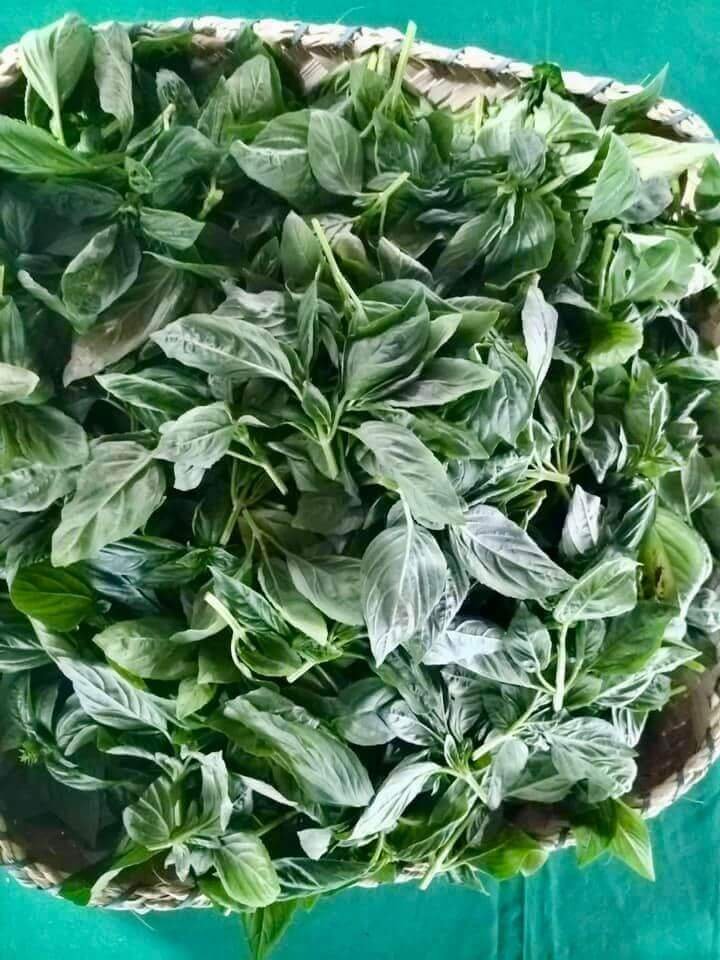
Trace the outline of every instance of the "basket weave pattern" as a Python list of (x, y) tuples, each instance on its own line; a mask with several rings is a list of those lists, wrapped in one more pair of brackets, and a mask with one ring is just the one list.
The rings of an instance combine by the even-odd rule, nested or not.
[[(382, 47), (397, 50), (404, 35), (394, 28), (351, 28), (340, 25), (315, 25), (294, 21), (205, 18), (143, 23), (144, 30), (155, 34), (189, 28), (194, 34), (192, 55), (201, 59), (214, 56), (250, 24), (261, 40), (278, 48), (295, 67), (306, 90), (311, 90), (339, 64)], [(640, 791), (637, 800), (645, 817), (655, 817), (702, 779), (720, 750), (720, 674), (699, 684), (674, 716), (665, 718), (657, 737), (669, 773)], [(470, 104), (479, 94), (493, 101), (507, 94), (532, 75), (532, 66), (473, 47), (453, 49), (417, 41), (413, 47), (406, 75), (409, 85), (436, 105), (458, 110)], [(120, 885), (110, 886), (103, 896), (102, 907), (142, 913), (188, 907), (210, 907), (210, 901), (195, 887), (161, 878), (156, 884), (129, 889)], [(55, 893), (67, 873), (31, 858), (17, 838), (11, 837), (5, 820), (0, 814), (0, 861), (22, 884)], [(713, 133), (701, 118), (675, 101), (661, 98), (647, 116), (682, 140), (713, 141)], [(563, 83), (570, 94), (602, 105), (641, 89), (637, 86), (625, 85), (607, 77), (588, 76), (572, 71), (563, 71)], [(0, 90), (11, 87), (20, 77), (18, 48), (15, 44), (0, 52)], [(548, 849), (567, 845), (572, 842), (565, 827), (547, 824), (542, 831)]]

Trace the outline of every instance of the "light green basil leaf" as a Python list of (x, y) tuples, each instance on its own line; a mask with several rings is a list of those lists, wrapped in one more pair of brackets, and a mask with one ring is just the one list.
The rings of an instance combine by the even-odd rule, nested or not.
[(651, 881), (655, 879), (655, 875), (651, 842), (647, 826), (641, 817), (640, 813), (619, 800), (614, 800), (615, 815), (615, 827), (609, 849), (612, 854), (641, 876)]
[(615, 617), (632, 610), (637, 602), (637, 563), (631, 558), (619, 556), (606, 559), (590, 569), (576, 582), (560, 600), (554, 611), (555, 620), (563, 624), (570, 624), (582, 621)]
[(643, 87), (639, 91), (608, 101), (603, 111), (600, 121), (600, 126), (613, 126), (618, 127), (630, 120), (643, 118), (655, 104), (661, 95), (668, 69), (666, 65)]
[(590, 226), (601, 221), (616, 219), (635, 201), (639, 192), (640, 177), (634, 162), (634, 158), (624, 142), (614, 134), (610, 133), (607, 141), (608, 145), (594, 188), (591, 201), (584, 220), (585, 226)]
[(21, 39), (19, 50), (21, 68), (29, 84), (39, 95), (51, 110), (53, 133), (62, 141), (61, 109), (79, 82), (90, 54), (93, 42), (91, 30), (87, 23), (78, 16), (68, 15), (62, 19), (41, 29), (28, 31)]
[(693, 142), (677, 141), (645, 133), (626, 133), (620, 137), (643, 181), (658, 177), (672, 178), (680, 175), (690, 168), (700, 164), (716, 151), (713, 142)]
[(288, 569), (294, 586), (309, 602), (332, 620), (349, 625), (362, 625), (364, 621), (362, 605), (362, 574), (360, 561), (350, 557), (329, 555), (306, 558), (295, 556), (287, 556)]
[(600, 520), (602, 508), (602, 502), (600, 498), (592, 494), (587, 493), (578, 483), (574, 490), (562, 529), (560, 548), (563, 555), (569, 559), (575, 559), (592, 550), (598, 545), (600, 534)]
[(530, 419), (536, 386), (535, 377), (526, 363), (505, 341), (497, 339), (489, 351), (488, 366), (500, 376), (490, 388), (482, 392), (474, 403), (471, 416), (479, 438), (488, 451), (492, 452), (501, 440), (514, 447), (520, 433), (525, 427)]
[(283, 224), (280, 252), (283, 273), (287, 283), (294, 288), (307, 287), (314, 279), (321, 262), (321, 253), (319, 243), (313, 231), (300, 216), (290, 210)]
[(662, 602), (677, 604), (680, 614), (684, 616), (697, 593), (710, 575), (712, 570), (712, 558), (706, 542), (696, 531), (675, 514), (663, 507), (658, 507), (654, 523), (646, 535), (641, 545), (639, 558), (644, 568), (644, 579), (647, 584), (649, 593)]
[(182, 414), (179, 419), (160, 425), (160, 440), (154, 454), (157, 458), (169, 461), (184, 467), (207, 468), (213, 465), (226, 454), (233, 440), (235, 425), (225, 404), (219, 403), (197, 406)]
[(439, 406), (447, 404), (468, 394), (487, 389), (493, 385), (499, 377), (499, 373), (481, 363), (469, 360), (440, 357), (432, 360), (424, 367), (420, 377), (391, 395), (387, 401), (393, 405), (404, 407)]
[(182, 679), (179, 685), (176, 707), (178, 719), (182, 721), (195, 713), (212, 701), (215, 693), (215, 688), (213, 684), (204, 684), (189, 676)]
[[(42, 465), (57, 468), (67, 468), (83, 464), (88, 459), (88, 445), (85, 431), (76, 421), (59, 410), (47, 405), (33, 407), (14, 405), (0, 407), (0, 432), (5, 434), (6, 450), (0, 449), (0, 465), (4, 459), (4, 454), (12, 453), (36, 467)], [(15, 461), (7, 464), (11, 467), (20, 466)], [(9, 459), (13, 461), (12, 454)]]
[(281, 83), (277, 67), (271, 58), (263, 54), (258, 54), (240, 65), (227, 79), (227, 88), (232, 112), (245, 123), (257, 120), (268, 120), (283, 112)]
[(75, 475), (67, 470), (39, 464), (34, 466), (28, 465), (18, 466), (0, 474), (0, 509), (21, 513), (32, 513), (41, 512), (72, 490), (75, 482)]
[(185, 214), (175, 211), (154, 209), (150, 207), (141, 207), (139, 217), (140, 226), (144, 233), (153, 240), (179, 250), (186, 250), (194, 245), (205, 226), (203, 222), (195, 220)]
[(380, 833), (387, 833), (394, 828), (405, 810), (412, 802), (427, 786), (429, 780), (441, 770), (440, 766), (432, 761), (418, 759), (412, 756), (404, 759), (393, 769), (380, 786), (372, 801), (356, 823), (351, 834), (351, 839), (357, 840)]
[(158, 425), (181, 416), (208, 398), (208, 391), (203, 378), (191, 371), (168, 366), (146, 367), (137, 373), (111, 373), (95, 377), (100, 386), (115, 398), (131, 406), (136, 414), (148, 428), (156, 429)]
[(10, 589), (10, 597), (14, 606), (27, 616), (38, 621), (49, 629), (64, 632), (74, 629), (81, 622), (97, 612), (95, 596), (85, 580), (76, 571), (54, 568), (46, 561), (21, 568), (13, 579)]
[(299, 900), (288, 900), (277, 902), (265, 907), (242, 913), (242, 921), (252, 956), (252, 960), (267, 960), (274, 948), (282, 939), (289, 927), (300, 904)]
[(462, 522), (462, 503), (453, 488), (442, 465), (413, 433), (400, 425), (377, 421), (365, 421), (354, 433), (358, 438), (373, 454), (381, 477), (396, 485), (414, 517), (421, 523), (432, 528), (441, 528), (447, 524)]
[(63, 381), (66, 386), (76, 381), (95, 374), (121, 359), (144, 344), (152, 333), (176, 318), (191, 289), (190, 284), (184, 275), (152, 261), (144, 260), (137, 281), (107, 312), (102, 321), (85, 334), (74, 339), (70, 357), (63, 374)]
[(85, 177), (112, 165), (115, 161), (108, 157), (92, 158), (70, 149), (57, 141), (51, 134), (41, 128), (29, 125), (2, 114), (0, 118), (0, 170), (22, 176), (54, 177), (59, 176)]
[(308, 157), (313, 174), (322, 187), (334, 194), (345, 195), (357, 195), (363, 190), (363, 147), (360, 135), (354, 127), (336, 113), (323, 110), (313, 110), (310, 115), (308, 134)]
[(77, 330), (82, 333), (94, 323), (98, 315), (104, 311), (132, 286), (137, 277), (141, 259), (140, 249), (133, 235), (115, 224), (98, 232), (68, 265), (61, 279), (61, 289), (64, 303)]
[(0, 362), (0, 405), (23, 400), (28, 398), (38, 386), (40, 379), (33, 371), (7, 363)]
[(316, 728), (305, 722), (285, 718), (277, 712), (270, 712), (254, 705), (251, 694), (230, 700), (223, 709), (224, 717), (237, 724), (240, 732), (246, 728), (267, 744), (274, 752), (275, 759), (296, 779), (301, 788), (307, 792), (309, 798), (323, 804), (358, 807), (366, 807), (374, 792), (366, 771), (355, 754), (339, 740), (320, 727)]
[(482, 504), (473, 507), (466, 513), (464, 525), (453, 527), (451, 534), (457, 555), (470, 574), (480, 582), (501, 594), (521, 599), (540, 599), (560, 593), (573, 585), (573, 578), (552, 561), (537, 545), (526, 532), (494, 507)]
[(524, 339), (527, 351), (527, 364), (535, 379), (536, 391), (540, 389), (549, 369), (556, 337), (558, 316), (554, 307), (547, 303), (538, 283), (538, 278), (535, 278), (528, 288), (521, 314)]
[(483, 275), (486, 280), (501, 287), (507, 287), (515, 280), (546, 268), (550, 263), (556, 238), (555, 221), (549, 208), (542, 198), (531, 193), (526, 193), (518, 200), (512, 223), (489, 247), (484, 263)]
[(124, 144), (131, 134), (134, 118), (132, 79), (133, 52), (131, 42), (126, 29), (119, 22), (112, 22), (104, 27), (94, 29), (93, 55), (95, 79), (98, 89), (101, 108), (116, 119), (122, 134)]
[(165, 479), (162, 470), (152, 459), (152, 454), (138, 443), (127, 440), (97, 442), (93, 449), (90, 461), (79, 476), (75, 495), (63, 508), (61, 520), (52, 537), (52, 561), (55, 566), (66, 566), (78, 560), (96, 556), (104, 546), (133, 533), (145, 523), (162, 501), (165, 490)]
[(587, 717), (577, 717), (555, 725), (543, 724), (543, 736), (549, 746), (553, 764), (560, 775), (570, 782), (586, 781), (589, 798), (593, 802), (624, 795), (632, 787), (637, 771), (632, 749), (623, 743), (612, 724), (599, 718)]
[(377, 398), (393, 392), (419, 374), (421, 362), (424, 358), (430, 334), (430, 321), (428, 309), (418, 293), (409, 299), (401, 308), (388, 314), (365, 329), (361, 328), (351, 342), (345, 356), (344, 369), (344, 385), (346, 397), (352, 401)]
[(99, 723), (116, 729), (127, 730), (150, 728), (165, 733), (174, 715), (171, 702), (160, 698), (131, 684), (110, 667), (62, 657), (56, 660), (60, 670), (71, 682), (84, 711)]
[(95, 635), (92, 640), (105, 654), (108, 659), (134, 675), (147, 679), (173, 680), (189, 676), (193, 672), (194, 666), (192, 650), (187, 646), (172, 643), (172, 635), (181, 627), (176, 621), (163, 617), (146, 617), (138, 620), (118, 621)]
[(319, 611), (295, 586), (287, 563), (279, 558), (269, 558), (259, 569), (258, 576), (262, 587), (266, 595), (286, 621), (320, 644), (326, 643), (328, 637), (327, 624)]
[(292, 371), (289, 360), (279, 342), (272, 334), (256, 325), (241, 319), (219, 318), (204, 314), (191, 314), (167, 326), (151, 336), (168, 356), (186, 365), (200, 369), (207, 373), (222, 376), (239, 375), (249, 378), (266, 378), (278, 380), (289, 385), (293, 384)]
[(447, 577), (447, 565), (443, 554), (433, 537), (426, 531), (407, 522), (383, 531), (371, 543), (365, 552), (362, 563), (363, 585), (363, 609), (373, 654), (377, 663), (382, 663), (395, 648), (410, 641), (423, 625), (442, 595)]
[(235, 901), (251, 908), (259, 908), (267, 906), (277, 899), (280, 893), (280, 885), (270, 857), (262, 841), (252, 833), (234, 832), (222, 837), (217, 848), (213, 850), (212, 857), (215, 868), (227, 894)]
[(668, 629), (677, 615), (676, 608), (652, 601), (641, 601), (635, 608), (616, 618), (610, 623), (598, 657), (593, 668), (601, 675), (632, 674), (640, 671), (660, 647)]

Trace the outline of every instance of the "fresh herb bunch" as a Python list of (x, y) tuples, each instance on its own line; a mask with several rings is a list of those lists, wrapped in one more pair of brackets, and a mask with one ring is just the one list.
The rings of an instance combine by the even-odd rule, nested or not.
[(443, 875), (466, 884), (533, 871), (545, 860), (542, 845), (519, 827), (533, 807), (551, 805), (575, 830), (581, 863), (610, 850), (650, 877), (652, 862), (644, 824), (624, 798), (636, 780), (636, 749), (647, 719), (685, 686), (687, 668), (710, 663), (720, 607), (713, 571), (720, 557), (719, 360), (687, 318), (713, 309), (720, 242), (720, 171), (713, 145), (672, 141), (646, 119), (664, 78), (600, 111), (569, 98), (557, 69), (544, 64), (514, 96), (457, 113), (432, 108), (403, 85), (413, 30), (396, 59), (383, 49), (339, 68), (308, 94), (285, 58), (246, 31), (231, 46), (201, 55), (190, 33), (156, 34), (67, 17), (20, 42), (24, 84), (5, 95), (0, 123), (0, 258), (5, 266), (0, 318), (0, 672), (3, 802), (16, 815), (41, 795), (99, 861), (66, 883), (64, 894), (87, 902), (123, 872), (169, 868), (223, 907), (243, 912), (258, 956), (272, 944), (298, 904), (354, 883)]

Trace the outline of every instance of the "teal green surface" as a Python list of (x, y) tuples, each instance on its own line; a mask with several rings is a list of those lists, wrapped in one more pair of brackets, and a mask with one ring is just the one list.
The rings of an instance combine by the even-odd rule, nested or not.
[[(720, 765), (704, 782), (652, 825), (658, 879), (654, 886), (636, 878), (621, 866), (603, 863), (579, 872), (570, 851), (557, 854), (538, 877), (488, 887), (488, 896), (438, 883), (425, 894), (412, 886), (345, 892), (299, 918), (276, 956), (278, 960), (682, 960), (719, 960), (720, 956)], [(416, 20), (422, 38), (453, 46), (473, 44), (521, 59), (554, 59), (571, 68), (636, 82), (668, 62), (671, 70), (666, 93), (703, 114), (715, 129), (720, 129), (717, 46), (720, 23), (720, 1), (711, 0), (497, 0), (493, 3), (392, 0), (346, 7), (330, 0), (265, 0), (242, 5), (221, 0), (204, 7), (196, 0), (132, 2), (128, 0), (29, 0), (0, 2), (0, 45), (14, 40), (25, 30), (61, 15), (70, 6), (90, 19), (140, 19), (209, 14), (403, 26), (409, 18)], [(237, 920), (198, 910), (143, 916), (84, 910), (21, 887), (0, 871), (0, 957), (5, 960), (241, 960), (246, 956)]]
[(0, 42), (10, 42), (27, 29), (62, 15), (69, 7), (95, 21), (106, 19), (142, 20), (206, 14), (247, 17), (272, 17), (295, 20), (404, 27), (409, 18), (417, 21), (421, 38), (452, 46), (473, 44), (523, 60), (553, 59), (568, 67), (594, 74), (637, 82), (669, 62), (671, 71), (666, 93), (704, 115), (715, 129), (720, 129), (720, 101), (716, 94), (719, 73), (717, 43), (720, 20), (719, 0), (495, 0), (483, 3), (472, 0), (385, 0), (362, 3), (344, 0), (212, 0), (204, 5), (198, 0), (7, 0), (1, 0), (0, 5)]
[[(701, 784), (651, 825), (658, 878), (654, 885), (640, 879), (615, 863), (598, 863), (580, 872), (571, 851), (558, 852), (538, 876), (488, 886), (488, 896), (439, 882), (425, 893), (411, 885), (342, 893), (299, 916), (274, 960), (716, 960), (720, 955), (720, 860), (717, 841), (720, 831), (720, 764)], [(23, 889), (8, 877), (0, 885), (0, 956), (5, 960), (228, 960), (243, 960), (247, 957), (237, 919), (194, 910), (140, 917), (116, 912), (84, 910), (36, 891)]]

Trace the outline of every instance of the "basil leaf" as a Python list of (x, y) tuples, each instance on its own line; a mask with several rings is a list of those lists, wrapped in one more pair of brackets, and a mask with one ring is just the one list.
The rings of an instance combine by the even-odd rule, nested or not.
[(287, 355), (272, 334), (246, 321), (238, 319), (221, 319), (202, 314), (191, 314), (171, 324), (152, 336), (167, 355), (186, 365), (220, 376), (239, 375), (249, 378), (260, 377), (278, 380), (289, 385), (293, 385), (292, 370)]
[(354, 841), (379, 833), (390, 832), (397, 824), (404, 811), (427, 785), (431, 778), (441, 770), (438, 764), (425, 760), (418, 760), (413, 757), (408, 757), (397, 765), (382, 783), (367, 809), (363, 813), (355, 825), (351, 836)]
[(600, 520), (602, 508), (602, 502), (600, 498), (586, 492), (578, 483), (574, 490), (562, 529), (560, 548), (563, 555), (569, 559), (575, 559), (593, 550), (598, 544), (600, 536)]
[(152, 462), (152, 454), (139, 444), (132, 441), (100, 441), (93, 449), (90, 462), (80, 474), (75, 495), (63, 508), (61, 522), (53, 534), (52, 545), (52, 561), (55, 566), (66, 566), (84, 558), (96, 556), (103, 547), (134, 532), (145, 523), (162, 501), (165, 489), (165, 481), (161, 468)]
[(95, 78), (98, 89), (101, 108), (115, 118), (122, 133), (123, 142), (127, 141), (131, 133), (134, 120), (134, 110), (132, 80), (133, 51), (129, 36), (125, 28), (117, 22), (112, 22), (103, 28), (99, 28), (94, 31), (93, 55)]
[(391, 404), (403, 407), (441, 406), (452, 402), (466, 395), (492, 387), (499, 377), (499, 373), (480, 363), (467, 360), (450, 358), (438, 358), (431, 361), (423, 368), (422, 379), (416, 380), (392, 395), (388, 400)]
[(384, 531), (375, 538), (365, 552), (362, 563), (363, 585), (363, 608), (372, 650), (377, 663), (382, 663), (395, 648), (410, 641), (421, 627), (442, 595), (447, 572), (446, 561), (434, 538), (423, 529), (408, 523)]
[(366, 772), (357, 757), (343, 744), (324, 730), (299, 721), (286, 719), (277, 712), (268, 712), (255, 706), (251, 695), (230, 700), (223, 709), (224, 717), (249, 730), (274, 750), (279, 763), (293, 776), (313, 800), (323, 804), (365, 807), (374, 792)]
[(61, 284), (63, 300), (77, 330), (82, 333), (95, 322), (97, 315), (104, 311), (130, 288), (137, 278), (141, 257), (140, 250), (136, 240), (129, 232), (113, 225), (97, 233), (70, 263), (63, 274)]
[(262, 841), (252, 833), (234, 832), (223, 837), (217, 849), (213, 850), (213, 863), (227, 894), (234, 900), (251, 908), (265, 907), (277, 899), (280, 891), (279, 882), (268, 853)]
[(326, 111), (311, 111), (308, 132), (308, 158), (313, 174), (320, 185), (333, 194), (346, 195), (358, 195), (363, 189), (363, 148), (360, 134), (345, 120), (340, 116)]
[(188, 282), (181, 274), (149, 261), (143, 261), (137, 281), (107, 312), (102, 321), (85, 334), (74, 339), (70, 357), (63, 374), (65, 386), (103, 370), (143, 345), (154, 332), (176, 318), (190, 290)]
[(142, 678), (171, 680), (189, 676), (193, 671), (194, 665), (191, 652), (187, 648), (172, 643), (172, 637), (179, 627), (177, 623), (163, 617), (147, 617), (139, 620), (119, 621), (94, 635), (93, 641), (105, 654), (107, 658), (132, 674)]
[(613, 219), (619, 216), (635, 201), (639, 191), (640, 179), (632, 155), (621, 139), (614, 134), (610, 133), (607, 140), (607, 150), (600, 169), (590, 204), (584, 219), (585, 227), (601, 221)]
[(53, 136), (38, 127), (25, 124), (3, 114), (0, 118), (0, 169), (17, 175), (46, 177), (65, 176), (86, 177), (96, 171), (112, 165), (110, 158), (94, 159), (88, 158), (58, 142)]
[(75, 572), (67, 569), (56, 569), (44, 562), (21, 568), (13, 579), (10, 591), (10, 598), (15, 608), (41, 623), (49, 629), (64, 632), (74, 629), (81, 622), (97, 612), (97, 606), (94, 594), (84, 579)]
[(27, 32), (22, 38), (19, 49), (20, 62), (23, 73), (31, 87), (37, 92), (50, 109), (52, 114), (51, 126), (56, 136), (62, 141), (61, 108), (74, 90), (82, 75), (92, 47), (92, 33), (86, 22), (76, 15), (67, 15), (62, 20), (43, 28)]
[(659, 506), (653, 525), (645, 536), (640, 548), (640, 559), (644, 568), (644, 578), (649, 593), (661, 601), (676, 604), (684, 617), (693, 599), (712, 572), (712, 559), (706, 543), (696, 531), (667, 509)]
[(637, 602), (637, 564), (633, 559), (622, 557), (613, 557), (601, 562), (586, 572), (568, 591), (560, 600), (554, 611), (555, 619), (560, 623), (569, 624), (581, 621), (614, 617), (632, 610)]
[(57, 660), (58, 667), (71, 682), (84, 711), (99, 723), (119, 730), (131, 730), (149, 728), (165, 733), (173, 716), (171, 703), (132, 685), (110, 667), (86, 663), (62, 657)]
[(40, 381), (36, 373), (21, 367), (0, 362), (0, 405), (27, 399), (34, 392)]
[(398, 425), (377, 421), (364, 422), (354, 433), (372, 453), (377, 463), (381, 476), (396, 484), (414, 517), (421, 523), (432, 528), (440, 528), (450, 523), (459, 522), (462, 517), (462, 503), (452, 487), (441, 464), (410, 431)]
[(573, 585), (573, 578), (552, 561), (535, 543), (526, 532), (502, 514), (497, 508), (487, 505), (478, 505), (467, 511), (464, 524), (453, 528), (451, 532), (454, 547), (460, 560), (472, 576), (485, 585), (502, 594), (520, 599), (540, 599), (560, 593)]
[(292, 581), (297, 590), (316, 607), (332, 620), (351, 625), (362, 625), (364, 621), (361, 596), (362, 586), (361, 562), (351, 557), (331, 556), (315, 556), (311, 558), (289, 556), (287, 562)]
[(141, 207), (139, 215), (140, 226), (144, 233), (153, 240), (179, 250), (186, 250), (195, 244), (204, 228), (205, 224), (179, 212), (154, 209), (150, 207)]

